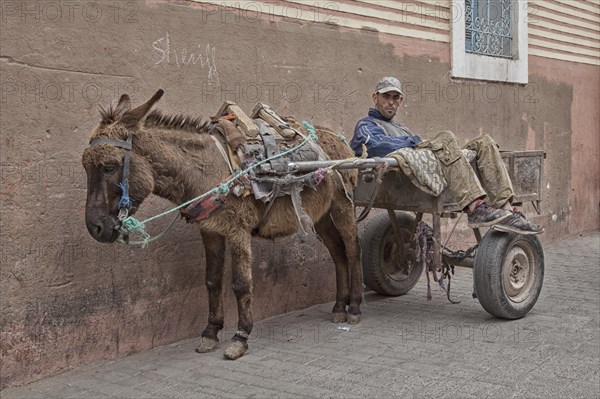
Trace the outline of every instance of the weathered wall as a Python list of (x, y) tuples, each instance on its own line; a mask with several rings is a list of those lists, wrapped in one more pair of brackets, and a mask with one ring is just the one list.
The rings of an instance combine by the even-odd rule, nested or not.
[[(228, 98), (250, 111), (257, 101), (271, 104), (277, 111), (331, 127), (350, 138), (355, 121), (365, 114), (375, 82), (383, 75), (396, 75), (405, 82), (407, 101), (399, 116), (416, 132), (426, 136), (442, 129), (453, 129), (463, 141), (481, 132), (491, 133), (505, 149), (544, 149), (547, 153), (543, 214), (533, 220), (547, 226), (544, 241), (598, 228), (599, 68), (530, 56), (530, 86), (449, 81), (449, 46), (444, 43), (386, 35), (371, 31), (339, 29), (336, 25), (230, 12), (218, 7), (216, 14), (189, 3), (167, 4), (160, 2), (72, 2), (52, 9), (58, 2), (2, 2), (1, 51), (1, 207), (0, 342), (2, 386), (24, 383), (83, 363), (115, 357), (201, 334), (207, 315), (202, 244), (195, 229), (180, 222), (165, 238), (145, 249), (97, 244), (87, 233), (83, 220), (85, 176), (79, 160), (98, 118), (97, 105), (106, 106), (127, 91), (136, 103), (144, 102), (159, 86), (167, 90), (158, 107), (164, 110), (210, 116)], [(255, 241), (254, 315), (256, 319), (334, 299), (333, 265), (317, 239), (293, 237), (272, 242)], [(149, 216), (169, 208), (168, 202), (151, 197), (139, 216)], [(226, 298), (227, 329), (232, 333), (236, 317), (231, 293)], [(149, 227), (155, 234), (169, 222), (163, 221)]]

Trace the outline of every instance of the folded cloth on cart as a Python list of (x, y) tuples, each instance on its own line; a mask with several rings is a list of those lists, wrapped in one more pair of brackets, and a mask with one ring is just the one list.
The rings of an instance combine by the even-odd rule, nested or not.
[[(431, 150), (427, 149), (400, 148), (387, 156), (396, 159), (400, 169), (411, 181), (416, 187), (429, 194), (437, 197), (447, 187), (447, 182), (444, 176), (440, 162)], [(463, 148), (462, 152), (469, 162), (473, 161), (476, 155), (474, 151)]]

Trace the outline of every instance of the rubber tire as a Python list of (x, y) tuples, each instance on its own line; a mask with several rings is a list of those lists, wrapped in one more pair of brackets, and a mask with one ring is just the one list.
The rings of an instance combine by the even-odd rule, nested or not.
[[(487, 312), (496, 317), (506, 319), (518, 319), (524, 317), (534, 306), (541, 292), (544, 275), (544, 256), (541, 244), (536, 235), (524, 235), (495, 231), (490, 229), (481, 241), (476, 253), (473, 272), (475, 292), (480, 303)], [(533, 268), (526, 280), (526, 289), (518, 295), (509, 295), (505, 286), (507, 282), (503, 277), (503, 272), (510, 273), (504, 268), (509, 267), (508, 263), (524, 264), (523, 259), (529, 264), (528, 268)], [(513, 259), (507, 259), (509, 255)]]
[[(394, 278), (385, 270), (385, 262), (395, 255), (397, 251), (392, 244), (394, 237), (393, 227), (387, 213), (374, 217), (361, 232), (360, 236), (361, 246), (361, 260), (363, 268), (364, 281), (367, 286), (377, 293), (390, 296), (399, 296), (407, 293), (416, 285), (420, 278), (424, 267), (422, 263), (417, 264), (413, 260), (413, 265), (409, 272), (408, 276), (403, 279)], [(412, 214), (397, 211), (396, 216), (403, 240), (408, 243), (411, 239), (415, 218)], [(402, 263), (408, 260), (403, 258)]]

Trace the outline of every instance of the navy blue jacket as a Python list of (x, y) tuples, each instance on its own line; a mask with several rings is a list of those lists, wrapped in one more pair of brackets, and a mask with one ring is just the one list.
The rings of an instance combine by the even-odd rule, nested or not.
[(369, 157), (384, 157), (399, 148), (414, 148), (418, 143), (422, 141), (420, 137), (411, 133), (409, 129), (404, 126), (400, 126), (400, 129), (406, 133), (406, 135), (398, 136), (391, 136), (386, 133), (385, 130), (374, 121), (375, 119), (387, 122), (392, 122), (383, 117), (380, 112), (373, 108), (369, 108), (368, 116), (359, 121), (356, 125), (353, 137), (350, 144), (356, 155), (362, 155), (362, 144), (366, 146)]

